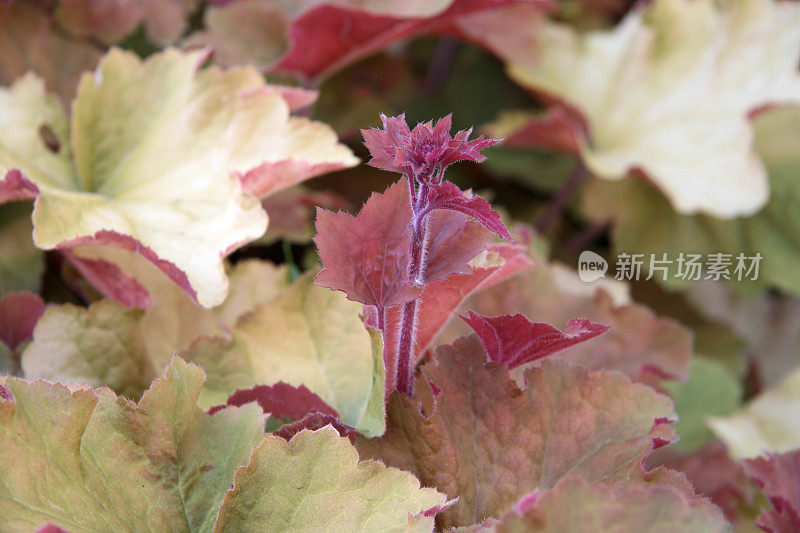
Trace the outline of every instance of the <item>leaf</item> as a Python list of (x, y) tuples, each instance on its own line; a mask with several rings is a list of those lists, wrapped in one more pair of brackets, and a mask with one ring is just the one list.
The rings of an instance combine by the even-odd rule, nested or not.
[(417, 298), (419, 291), (409, 280), (409, 269), (412, 215), (407, 181), (403, 179), (393, 185), (383, 194), (373, 193), (356, 218), (344, 212), (334, 213), (318, 208), (316, 222), (317, 234), (313, 239), (324, 268), (314, 279), (315, 285), (346, 293), (349, 300), (382, 307), (401, 304)]
[(16, 352), (20, 346), (31, 338), (34, 327), (45, 310), (45, 305), (42, 299), (36, 294), (25, 292), (3, 294), (0, 298), (0, 342), (4, 343), (12, 352)]
[(299, 420), (310, 413), (322, 413), (338, 419), (338, 413), (312, 392), (304, 386), (295, 387), (281, 382), (271, 386), (259, 385), (249, 389), (238, 390), (229, 397), (224, 405), (215, 406), (208, 411), (210, 415), (228, 406), (240, 406), (255, 402), (260, 406), (262, 410), (273, 418), (280, 419)]
[[(513, 2), (514, 0), (437, 0), (416, 4), (394, 0), (387, 2), (382, 0), (323, 2), (307, 1), (284, 3), (268, 0), (242, 0), (209, 9), (205, 16), (206, 31), (192, 36), (190, 43), (216, 46), (221, 50), (221, 60), (226, 64), (252, 63), (260, 67), (318, 80), (345, 66), (382, 49), (394, 42), (432, 34), (458, 34), (456, 24), (459, 19), (471, 14), (481, 14)], [(550, 1), (538, 1), (532, 2), (541, 7), (550, 6)]]
[(0, 86), (9, 84), (29, 71), (34, 71), (43, 77), (47, 90), (58, 95), (63, 103), (67, 104), (74, 98), (80, 75), (93, 69), (101, 55), (95, 47), (86, 42), (70, 39), (58, 32), (45, 12), (29, 2), (12, 1), (0, 5), (0, 49), (5, 51), (0, 58)]
[(400, 393), (394, 393), (387, 404), (388, 418), (386, 434), (379, 439), (355, 438), (361, 457), (381, 458), (386, 463), (415, 473), (423, 484), (429, 484), (460, 500), (440, 516), (442, 527), (466, 526), (502, 512), (522, 496), (536, 489), (551, 488), (568, 473), (589, 481), (607, 481), (642, 476), (641, 463), (652, 447), (672, 441), (672, 430), (663, 423), (674, 416), (669, 399), (644, 385), (634, 384), (618, 373), (601, 371), (592, 373), (557, 360), (545, 360), (540, 368), (530, 369), (524, 375), (529, 386), (522, 391), (511, 381), (506, 366), (486, 362), (486, 355), (477, 337), (471, 336), (439, 349), (432, 362), (423, 366), (423, 375), (440, 390), (430, 416), (420, 413), (419, 406)]
[(378, 334), (371, 336), (360, 319), (361, 305), (349, 301), (341, 294), (310, 285), (308, 276), (303, 276), (286, 289), (279, 297), (258, 307), (238, 322), (231, 332), (232, 339), (200, 339), (184, 356), (206, 369), (208, 377), (200, 402), (202, 406), (209, 407), (225, 402), (233, 392), (259, 385), (271, 385), (281, 381), (294, 386), (304, 385), (340, 414), (342, 422), (368, 435), (378, 435), (384, 431), (384, 372), (381, 355), (382, 347)]
[(51, 306), (22, 357), (22, 366), (28, 379), (42, 378), (70, 383), (88, 383), (94, 386), (108, 386), (116, 392), (137, 399), (150, 383), (166, 366), (174, 354), (186, 350), (200, 337), (208, 335), (224, 336), (237, 319), (259, 305), (276, 297), (288, 283), (285, 270), (257, 260), (242, 261), (230, 270), (231, 292), (223, 305), (213, 310), (204, 309), (196, 304), (153, 265), (140, 256), (117, 248), (93, 246), (74, 248), (71, 260), (108, 262), (104, 264), (125, 269), (123, 275), (136, 276), (153, 297), (150, 308), (144, 311), (136, 309), (127, 310), (124, 306), (108, 300), (95, 303), (87, 309), (71, 305)]
[(105, 300), (94, 304), (87, 309), (70, 304), (49, 306), (33, 331), (33, 339), (22, 354), (21, 364), (25, 379), (44, 379), (66, 383), (85, 383), (92, 387), (107, 386), (126, 398), (138, 399), (151, 382), (162, 371), (172, 354), (168, 353), (151, 354), (147, 351), (145, 339), (140, 326), (141, 310), (127, 310), (116, 302)]
[[(9, 89), (0, 89), (0, 132), (0, 173), (18, 168), (39, 191), (33, 215), (35, 244), (42, 249), (65, 248), (89, 244), (108, 244), (138, 251), (167, 273), (175, 282), (206, 308), (222, 303), (228, 288), (221, 258), (237, 247), (262, 235), (266, 226), (266, 217), (255, 199), (242, 191), (242, 185), (233, 173), (242, 173), (259, 166), (315, 154), (309, 164), (319, 161), (338, 162), (344, 166), (356, 163), (347, 148), (337, 144), (326, 126), (289, 116), (287, 105), (278, 92), (267, 90), (258, 72), (242, 69), (225, 72), (215, 68), (197, 71), (203, 52), (182, 53), (171, 49), (142, 61), (132, 54), (115, 49), (106, 54), (95, 75), (84, 75), (72, 108), (71, 127), (55, 99), (45, 97), (41, 81), (28, 74)], [(47, 125), (61, 146), (56, 154), (40, 139), (40, 126)], [(322, 137), (331, 143), (316, 144)]]
[(676, 432), (682, 437), (672, 448), (677, 451), (690, 451), (701, 447), (713, 439), (713, 435), (706, 425), (706, 419), (710, 416), (724, 416), (736, 410), (741, 405), (743, 393), (742, 386), (724, 364), (707, 357), (695, 355), (691, 360), (689, 366), (689, 379), (684, 382), (668, 381), (661, 384), (676, 402), (676, 410), (680, 418), (676, 426)]
[(721, 508), (730, 522), (735, 523), (744, 519), (742, 507), (753, 502), (754, 488), (748, 479), (741, 465), (730, 457), (724, 447), (715, 441), (689, 453), (682, 453), (673, 445), (657, 449), (647, 460), (648, 465), (656, 465), (680, 471), (686, 475), (687, 479), (698, 493), (710, 499), (713, 503)]
[[(131, 283), (146, 294), (136, 306), (147, 309), (141, 320), (141, 327), (148, 352), (161, 363), (157, 366), (161, 367), (176, 353), (186, 349), (201, 336), (225, 335), (227, 328), (233, 327), (239, 318), (252, 310), (260, 304), (268, 302), (278, 296), (289, 283), (286, 269), (265, 261), (251, 260), (241, 261), (226, 270), (230, 281), (228, 297), (221, 305), (212, 310), (202, 308), (170, 281), (167, 276), (142, 256), (123, 249), (107, 246), (81, 246), (71, 249), (68, 259), (100, 292), (129, 306), (125, 298), (118, 298), (119, 289)], [(116, 270), (116, 275), (109, 277), (107, 272)]]
[(645, 9), (632, 10), (615, 30), (579, 34), (565, 26), (545, 22), (539, 29), (536, 48), (531, 47), (527, 61), (515, 62), (516, 49), (511, 52), (510, 75), (520, 83), (578, 108), (588, 127), (588, 134), (581, 133), (581, 156), (595, 175), (610, 180), (621, 180), (632, 169), (642, 170), (670, 201), (676, 211), (683, 214), (703, 213), (726, 218), (753, 214), (765, 204), (770, 193), (764, 166), (753, 152), (749, 114), (768, 105), (800, 103), (800, 76), (796, 67), (800, 54), (800, 8), (795, 4), (763, 0), (717, 3), (710, 1), (658, 0)]
[(428, 238), (426, 243), (427, 251), (424, 274), (425, 283), (445, 279), (452, 274), (467, 274), (471, 272), (470, 261), (489, 248), (489, 244), (492, 239), (492, 234), (476, 222), (468, 221), (466, 215), (454, 211), (444, 210), (438, 210), (431, 213), (428, 220)]
[[(666, 378), (685, 379), (692, 350), (692, 339), (689, 331), (673, 320), (659, 316), (645, 306), (635, 303), (615, 303), (616, 296), (609, 291), (618, 291), (621, 286), (588, 284), (579, 280), (576, 271), (555, 263), (549, 263), (533, 248), (529, 251), (535, 267), (485, 290), (477, 291), (458, 308), (463, 312), (467, 309), (486, 316), (520, 313), (557, 327), (565, 326), (573, 317), (582, 317), (610, 328), (605, 334), (565, 349), (558, 357), (592, 369), (607, 369), (620, 371), (634, 380), (655, 384)], [(436, 342), (443, 343), (449, 342), (470, 331), (461, 320), (452, 320)]]
[(488, 229), (504, 239), (513, 240), (510, 234), (497, 213), (485, 199), (474, 195), (470, 191), (464, 192), (452, 183), (446, 181), (429, 189), (429, 204), (431, 209), (448, 209), (463, 213), (475, 219)]
[(761, 457), (744, 461), (744, 468), (748, 476), (757, 482), (769, 499), (774, 509), (763, 512), (757, 520), (757, 524), (768, 533), (779, 533), (797, 530), (800, 526), (800, 470), (800, 451), (795, 450), (781, 454), (770, 454), (765, 457)]
[(687, 495), (671, 487), (662, 485), (646, 486), (628, 486), (624, 483), (601, 484), (591, 483), (577, 479), (566, 479), (551, 489), (533, 494), (520, 502), (515, 509), (507, 512), (488, 530), (499, 532), (523, 531), (536, 532), (588, 532), (600, 531), (612, 533), (682, 531), (724, 532), (732, 531), (719, 510), (706, 500)]
[[(410, 515), (418, 515), (432, 507), (444, 504), (445, 497), (433, 489), (420, 487), (418, 481), (411, 475), (373, 461), (360, 462), (355, 447), (329, 427), (316, 431), (303, 431), (287, 442), (280, 438), (269, 436), (254, 450), (248, 465), (237, 469), (233, 487), (226, 493), (215, 531), (253, 529), (267, 531), (326, 530), (341, 531), (387, 531), (406, 530)], [(429, 528), (433, 528), (433, 517), (426, 521)]]
[[(722, 220), (702, 214), (687, 216), (676, 213), (656, 189), (636, 180), (626, 180), (618, 183), (592, 182), (586, 188), (583, 197), (584, 212), (595, 222), (609, 222), (613, 224), (612, 237), (615, 250), (631, 253), (667, 253), (674, 261), (680, 253), (731, 253), (734, 258), (741, 253), (750, 258), (761, 252), (762, 257), (757, 280), (751, 282), (746, 275), (741, 281), (734, 276), (731, 286), (741, 292), (771, 286), (800, 295), (800, 238), (800, 219), (797, 208), (800, 203), (800, 185), (796, 179), (800, 158), (794, 148), (800, 141), (800, 108), (767, 110), (754, 118), (755, 149), (766, 165), (769, 175), (770, 198), (765, 207), (753, 216)], [(697, 284), (670, 276), (665, 282), (657, 275), (657, 280), (668, 287), (683, 287)]]
[(571, 319), (564, 332), (544, 323), (534, 323), (522, 314), (485, 317), (469, 311), (469, 316), (460, 316), (475, 332), (486, 350), (489, 360), (504, 364), (510, 369), (541, 358), (597, 336), (608, 330), (607, 326), (593, 323), (585, 319)]
[(796, 369), (778, 385), (763, 392), (746, 404), (744, 408), (726, 417), (711, 417), (707, 422), (712, 431), (726, 446), (733, 457), (737, 459), (753, 458), (765, 452), (784, 453), (800, 447), (800, 373), (800, 369)]
[(56, 21), (70, 32), (80, 36), (92, 36), (106, 43), (118, 42), (127, 36), (143, 23), (148, 37), (157, 44), (164, 45), (171, 43), (178, 39), (187, 28), (190, 15), (198, 8), (199, 0), (60, 0), (54, 14)]
[[(491, 246), (489, 253), (483, 253), (471, 261), (472, 272), (465, 274), (453, 274), (443, 280), (433, 281), (425, 285), (417, 303), (418, 314), (413, 364), (421, 360), (426, 350), (433, 346), (436, 337), (448, 321), (454, 312), (472, 293), (499, 283), (506, 279), (531, 268), (532, 264), (523, 253), (523, 248), (514, 245), (500, 244)], [(399, 341), (402, 322), (402, 306), (396, 306), (385, 309), (384, 358), (388, 379), (386, 385), (387, 397), (397, 386), (392, 377), (397, 375), (395, 369), (398, 361)]]
[(233, 480), (235, 467), (246, 464), (251, 450), (263, 437), (263, 417), (257, 407), (229, 408), (210, 417), (195, 405), (204, 378), (201, 369), (175, 358), (161, 379), (156, 380), (137, 404), (116, 396), (107, 389), (82, 389), (71, 391), (61, 385), (41, 381), (29, 382), (7, 377), (5, 384), (13, 399), (0, 401), (0, 444), (5, 451), (0, 458), (4, 482), (0, 487), (0, 513), (4, 519), (4, 528), (11, 530), (30, 530), (49, 523), (70, 531), (100, 530), (104, 531), (125, 530), (211, 531), (224, 496)]

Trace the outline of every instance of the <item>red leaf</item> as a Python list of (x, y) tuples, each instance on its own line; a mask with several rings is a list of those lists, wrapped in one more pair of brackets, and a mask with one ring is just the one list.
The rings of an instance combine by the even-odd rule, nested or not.
[(494, 211), (486, 200), (469, 192), (464, 192), (451, 182), (445, 181), (438, 185), (430, 186), (428, 200), (431, 209), (447, 209), (461, 212), (472, 217), (502, 238), (513, 240), (509, 232), (502, 222), (499, 215)]
[(272, 434), (288, 441), (295, 435), (304, 429), (317, 430), (329, 425), (338, 431), (341, 436), (350, 438), (354, 437), (358, 433), (355, 429), (340, 422), (337, 417), (322, 413), (310, 413), (303, 418), (295, 422), (283, 425)]
[[(455, 26), (460, 17), (499, 8), (522, 0), (454, 0), (445, 10), (427, 17), (412, 17), (389, 14), (373, 13), (366, 10), (327, 3), (310, 9), (294, 20), (289, 31), (291, 43), (290, 49), (274, 69), (281, 71), (301, 74), (308, 78), (318, 78), (379, 50), (393, 42), (427, 34), (461, 34)], [(530, 2), (543, 6), (552, 5), (548, 0), (534, 0)]]
[(479, 224), (468, 220), (465, 214), (447, 210), (439, 210), (429, 214), (429, 239), (427, 245), (427, 257), (424, 278), (425, 283), (446, 278), (453, 273), (466, 274), (472, 272), (468, 262), (480, 253), (488, 248), (493, 236)]
[(544, 357), (568, 347), (586, 341), (603, 333), (610, 328), (604, 325), (593, 323), (586, 319), (576, 319), (570, 320), (564, 332), (546, 323), (534, 323), (522, 314), (508, 315), (493, 317), (485, 317), (470, 311), (468, 317), (460, 316), (477, 334), (486, 350), (491, 361), (503, 363), (510, 369)]
[(67, 249), (61, 252), (73, 266), (92, 286), (105, 296), (119, 302), (128, 308), (149, 309), (153, 303), (151, 295), (148, 291), (140, 282), (126, 274), (119, 266), (104, 260), (83, 258), (77, 256), (71, 250)]
[(772, 504), (773, 509), (763, 512), (757, 520), (757, 525), (769, 533), (784, 533), (800, 531), (800, 449), (781, 454), (772, 454), (754, 459), (746, 460), (743, 465), (747, 475), (756, 481)]
[(316, 228), (318, 233), (314, 239), (321, 260), (325, 268), (315, 278), (315, 285), (345, 292), (350, 300), (381, 307), (401, 304), (413, 300), (421, 291), (409, 282), (408, 273), (411, 236), (411, 211), (407, 181), (403, 179), (392, 186), (383, 194), (374, 193), (368, 200), (357, 217), (342, 212), (334, 213), (321, 209), (317, 210)]
[(338, 415), (337, 411), (324, 402), (320, 397), (302, 385), (297, 387), (281, 382), (271, 386), (259, 385), (249, 389), (238, 390), (229, 397), (226, 404), (213, 407), (208, 411), (210, 415), (228, 406), (241, 406), (253, 402), (257, 402), (264, 412), (270, 414), (273, 418), (282, 419), (288, 418), (294, 421), (298, 421), (310, 413), (316, 413), (328, 415), (336, 419)]
[(38, 295), (27, 292), (17, 292), (4, 294), (0, 299), (0, 341), (7, 345), (11, 351), (15, 352), (20, 345), (32, 337), (34, 327), (46, 309), (43, 301)]
[[(426, 285), (418, 302), (417, 329), (413, 364), (417, 363), (450, 318), (452, 314), (470, 294), (490, 287), (531, 268), (534, 264), (526, 257), (524, 247), (504, 244), (490, 246), (491, 251), (506, 261), (502, 264), (475, 268), (468, 274), (453, 274), (446, 279), (432, 282)], [(385, 310), (384, 357), (387, 378), (386, 389), (387, 398), (397, 385), (392, 380), (396, 373), (400, 328), (402, 320), (402, 306), (393, 306)]]
[(361, 131), (367, 147), (372, 157), (368, 164), (377, 168), (412, 176), (424, 183), (437, 184), (441, 182), (444, 170), (449, 166), (457, 162), (467, 160), (479, 163), (487, 159), (480, 151), (501, 141), (494, 139), (487, 139), (482, 136), (469, 140), (472, 129), (458, 131), (455, 136), (451, 136), (452, 116), (448, 115), (438, 120), (434, 125), (432, 121), (418, 124), (410, 131), (403, 114), (393, 118), (380, 114), (384, 130), (374, 128)]

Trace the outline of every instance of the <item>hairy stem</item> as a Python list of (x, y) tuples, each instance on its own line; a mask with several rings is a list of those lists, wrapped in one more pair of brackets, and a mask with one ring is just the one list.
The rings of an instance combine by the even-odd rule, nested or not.
[(414, 366), (412, 360), (414, 356), (413, 349), (414, 344), (416, 312), (417, 304), (416, 300), (412, 300), (404, 305), (401, 323), (401, 330), (399, 344), (397, 367), (397, 377), (396, 386), (398, 390), (410, 398), (413, 396)]
[[(399, 338), (397, 372), (397, 389), (409, 397), (413, 395), (415, 346), (417, 303), (415, 299), (404, 305)], [(423, 285), (427, 251), (426, 247), (428, 224), (428, 213), (427, 198), (428, 186), (422, 183), (412, 203), (412, 226), (411, 259), (409, 270), (409, 277), (415, 285)]]

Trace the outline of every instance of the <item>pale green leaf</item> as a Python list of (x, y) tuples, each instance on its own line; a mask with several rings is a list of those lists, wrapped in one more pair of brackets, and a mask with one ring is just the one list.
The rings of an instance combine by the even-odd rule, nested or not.
[(210, 339), (199, 342), (184, 355), (205, 369), (209, 376), (201, 398), (201, 404), (208, 407), (223, 403), (233, 391), (260, 385), (270, 385), (281, 381), (295, 386), (304, 385), (338, 411), (343, 422), (371, 436), (383, 433), (385, 425), (383, 408), (384, 380), (382, 345), (378, 335), (370, 336), (360, 317), (362, 306), (346, 299), (345, 294), (310, 285), (310, 276), (306, 275), (297, 280), (277, 298), (259, 307), (239, 321), (232, 331), (232, 339)]
[[(330, 531), (367, 532), (404, 531), (410, 524), (409, 515), (414, 515), (445, 502), (445, 496), (431, 488), (420, 488), (419, 481), (407, 472), (384, 466), (381, 462), (369, 460), (359, 463), (358, 453), (346, 438), (340, 437), (334, 429), (328, 427), (315, 431), (304, 430), (287, 442), (280, 438), (269, 436), (255, 449), (247, 466), (237, 469), (233, 488), (226, 493), (217, 525), (216, 531)], [(416, 528), (431, 531), (434, 518), (426, 518), (423, 524), (418, 523)]]
[(236, 467), (247, 463), (251, 450), (263, 438), (264, 420), (257, 406), (225, 409), (212, 416), (205, 414), (196, 404), (203, 380), (203, 371), (176, 358), (162, 377), (154, 382), (138, 404), (115, 396), (109, 389), (68, 389), (60, 384), (7, 378), (5, 384), (14, 400), (0, 400), (0, 469), (4, 477), (0, 489), (0, 513), (3, 531), (32, 531), (48, 522), (70, 531), (211, 531), (226, 490), (230, 488)]
[(679, 451), (690, 451), (699, 448), (714, 437), (706, 425), (706, 419), (710, 416), (724, 416), (733, 411), (740, 405), (743, 393), (741, 385), (725, 364), (706, 357), (696, 355), (690, 361), (688, 381), (682, 382), (670, 381), (662, 384), (675, 400), (679, 420), (676, 426), (676, 431), (681, 439), (671, 447)]

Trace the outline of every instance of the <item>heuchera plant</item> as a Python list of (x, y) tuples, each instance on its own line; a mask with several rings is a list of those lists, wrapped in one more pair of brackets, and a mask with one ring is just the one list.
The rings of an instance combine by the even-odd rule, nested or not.
[[(317, 285), (345, 292), (349, 299), (365, 304), (367, 323), (384, 332), (387, 375), (387, 395), (393, 387), (409, 397), (413, 394), (421, 295), (430, 283), (445, 279), (452, 274), (469, 271), (468, 261), (489, 248), (492, 235), (508, 240), (514, 239), (488, 201), (445, 180), (446, 168), (460, 161), (484, 162), (486, 158), (480, 151), (501, 141), (480, 136), (470, 140), (471, 129), (451, 133), (451, 119), (449, 115), (435, 122), (420, 123), (410, 130), (404, 115), (392, 117), (381, 116), (383, 129), (362, 130), (365, 144), (372, 156), (368, 164), (377, 168), (402, 174), (403, 178), (383, 194), (370, 197), (356, 218), (341, 212), (334, 214), (318, 208), (316, 243), (324, 268), (314, 280)], [(524, 316), (487, 318), (471, 313), (468, 323), (478, 332), (493, 360), (502, 361), (513, 367), (598, 335), (608, 328), (586, 321), (571, 324), (565, 333), (544, 324), (531, 324)], [(482, 231), (463, 214), (471, 217), (490, 232)], [(396, 345), (387, 342), (396, 339)]]

